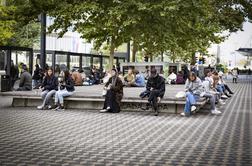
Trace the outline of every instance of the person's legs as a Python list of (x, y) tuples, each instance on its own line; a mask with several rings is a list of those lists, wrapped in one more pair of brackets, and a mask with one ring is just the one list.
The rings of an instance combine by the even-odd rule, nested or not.
[(59, 91), (58, 96), (59, 101), (60, 105), (62, 105), (63, 107), (64, 101), (64, 97), (70, 96), (74, 93), (73, 92), (69, 92), (66, 90), (62, 90), (64, 91)]
[(217, 85), (216, 90), (222, 94), (223, 94), (223, 91), (221, 86), (219, 85)]
[(211, 110), (215, 110), (215, 96), (209, 93), (206, 93), (204, 96), (204, 97), (209, 98), (211, 106)]
[(42, 106), (44, 107), (44, 103), (46, 96), (49, 91), (47, 90), (46, 90), (42, 92), (41, 95), (43, 102)]
[(54, 101), (56, 106), (59, 102), (59, 98), (58, 93), (59, 95), (60, 91), (59, 89), (55, 94), (55, 100)]
[(233, 93), (227, 84), (224, 84), (226, 90), (231, 94), (233, 94)]
[(48, 92), (45, 97), (43, 104), (44, 106), (49, 105), (47, 104), (51, 101), (50, 100), (52, 97), (56, 92), (56, 90), (52, 90)]
[(156, 117), (158, 114), (158, 107), (157, 98), (159, 94), (159, 91), (155, 90), (154, 90), (150, 92), (150, 95), (148, 100), (151, 105), (152, 103), (153, 108), (155, 112)]
[(108, 90), (105, 96), (104, 106), (103, 109), (111, 108), (111, 98), (112, 94), (111, 90)]
[(195, 97), (192, 93), (188, 92), (186, 94), (186, 103), (184, 109), (185, 114), (188, 116), (191, 114), (191, 106), (196, 104), (196, 102)]

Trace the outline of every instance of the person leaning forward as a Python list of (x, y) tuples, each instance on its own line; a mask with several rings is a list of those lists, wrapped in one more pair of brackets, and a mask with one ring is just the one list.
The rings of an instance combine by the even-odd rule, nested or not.
[(163, 97), (165, 93), (165, 79), (157, 73), (156, 69), (154, 68), (152, 68), (151, 71), (150, 77), (149, 77), (147, 82), (146, 89), (145, 93), (148, 94), (145, 96), (148, 96), (148, 102), (146, 106), (147, 107), (142, 109), (147, 110), (152, 106), (155, 112), (155, 116), (158, 116), (159, 113), (158, 108), (158, 104), (161, 100)]

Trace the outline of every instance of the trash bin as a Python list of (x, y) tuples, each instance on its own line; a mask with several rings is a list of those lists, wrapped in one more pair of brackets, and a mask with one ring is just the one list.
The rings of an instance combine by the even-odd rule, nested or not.
[(11, 91), (11, 85), (10, 76), (8, 75), (1, 75), (1, 92), (4, 92)]

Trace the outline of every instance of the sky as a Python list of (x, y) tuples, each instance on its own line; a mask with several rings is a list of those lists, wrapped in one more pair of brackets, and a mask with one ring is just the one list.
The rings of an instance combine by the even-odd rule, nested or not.
[[(238, 52), (234, 51), (238, 49), (241, 47), (252, 48), (252, 23), (246, 22), (245, 24), (244, 22), (243, 29), (245, 31), (239, 31), (235, 33), (232, 33), (228, 39), (222, 43), (219, 44), (220, 48), (220, 56), (221, 62), (225, 62), (229, 64), (230, 62), (231, 66), (234, 66), (239, 66), (241, 61), (246, 59), (247, 58), (241, 55)], [(210, 54), (218, 55), (217, 54), (217, 45), (215, 44), (213, 44), (209, 50), (208, 50)], [(236, 65), (235, 65), (235, 61), (236, 61)]]

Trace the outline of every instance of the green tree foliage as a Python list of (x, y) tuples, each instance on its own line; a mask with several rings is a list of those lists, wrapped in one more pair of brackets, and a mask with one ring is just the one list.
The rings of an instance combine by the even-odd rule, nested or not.
[(19, 6), (15, 13), (15, 17), (23, 23), (26, 24), (32, 20), (34, 21), (41, 12), (45, 12), (50, 16), (55, 17), (54, 24), (49, 28), (49, 32), (56, 31), (61, 38), (67, 32), (70, 27), (82, 34), (82, 37), (89, 41), (94, 41), (96, 48), (100, 48), (105, 42), (109, 46), (110, 54), (110, 69), (113, 64), (114, 50), (122, 44), (132, 41), (133, 47), (133, 52), (142, 51), (151, 56), (166, 52), (168, 52), (174, 60), (178, 58), (185, 60), (193, 59), (192, 55), (197, 51), (203, 51), (207, 49), (211, 43), (218, 43), (224, 40), (228, 36), (221, 36), (220, 34), (225, 31), (230, 32), (235, 32), (242, 29), (243, 22), (252, 18), (252, 1), (248, 0), (201, 0), (197, 1), (193, 0), (123, 0), (64, 0), (16, 0), (15, 4)]

